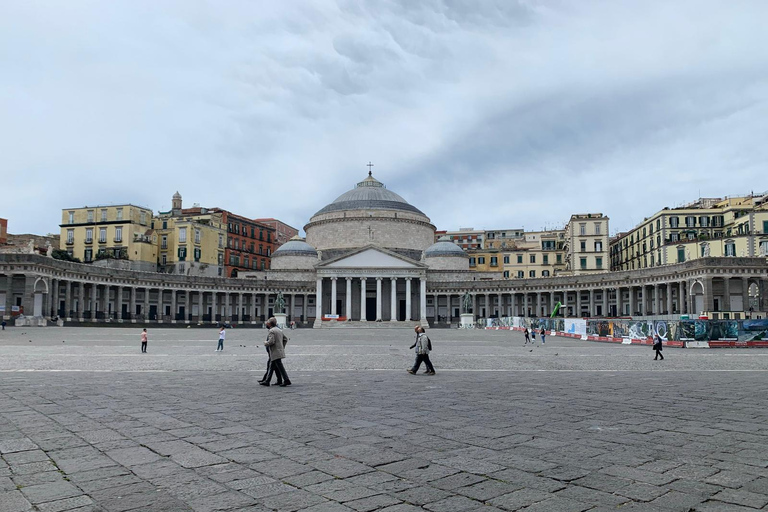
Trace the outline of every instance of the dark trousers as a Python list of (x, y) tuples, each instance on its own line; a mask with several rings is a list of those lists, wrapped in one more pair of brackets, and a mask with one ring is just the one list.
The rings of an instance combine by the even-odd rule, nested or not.
[(141, 351), (142, 353), (146, 353), (147, 349), (147, 342), (142, 342), (141, 345)]
[[(269, 349), (267, 349), (268, 358), (267, 362), (266, 371), (261, 381), (262, 382), (270, 382), (272, 377), (272, 373), (274, 372), (271, 361), (269, 357)], [(278, 385), (282, 383), (282, 375), (277, 371), (277, 383)]]
[(218, 341), (217, 350), (221, 350), (223, 351), (224, 340), (223, 339), (219, 339)]
[(655, 349), (656, 357), (653, 359), (656, 360), (660, 357), (663, 361), (664, 358), (662, 354), (661, 350), (657, 349)]
[(264, 382), (270, 383), (273, 373), (277, 374), (277, 384), (290, 384), (290, 380), (287, 375), (286, 371), (282, 363), (282, 359), (275, 359), (277, 360), (270, 361), (267, 374)]
[(428, 354), (417, 354), (415, 362), (412, 368), (412, 372), (416, 373), (421, 365), (423, 361), (428, 371), (434, 372), (434, 367), (433, 367)]

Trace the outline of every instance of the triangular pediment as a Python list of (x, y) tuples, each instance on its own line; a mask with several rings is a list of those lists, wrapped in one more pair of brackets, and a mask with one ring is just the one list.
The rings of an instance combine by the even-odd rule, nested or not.
[(424, 264), (410, 259), (388, 250), (373, 246), (367, 246), (356, 251), (319, 264), (316, 268), (376, 268), (380, 269), (391, 268), (421, 269), (426, 267)]

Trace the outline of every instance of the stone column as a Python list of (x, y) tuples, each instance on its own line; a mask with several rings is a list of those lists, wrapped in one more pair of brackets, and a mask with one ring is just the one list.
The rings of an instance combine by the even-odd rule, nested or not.
[(477, 293), (473, 293), (472, 296), (473, 303), (473, 307), (472, 311), (475, 318), (479, 318), (479, 315)]
[(487, 318), (491, 316), (491, 309), (489, 301), (489, 295), (490, 294), (486, 293), (483, 295), (485, 311), (485, 315), (483, 315)]
[(667, 314), (672, 316), (673, 312), (672, 288), (672, 283), (667, 283), (665, 287), (666, 294), (667, 310)]
[[(498, 317), (501, 318), (505, 316), (503, 308), (503, 296), (501, 292), (500, 291), (497, 295), (498, 303)], [(450, 295), (449, 297), (449, 311), (450, 309)], [(450, 312), (449, 315), (450, 317)]]
[(322, 325), (322, 292), (323, 278), (318, 276), (316, 283), (316, 317), (314, 326), (318, 327)]
[(331, 280), (331, 309), (330, 314), (333, 315), (339, 314), (337, 312), (337, 277), (332, 277)]
[(677, 285), (677, 307), (680, 311), (680, 315), (688, 312), (688, 302), (685, 298), (685, 281), (680, 281)]
[(397, 314), (396, 309), (397, 305), (396, 301), (397, 297), (396, 291), (397, 287), (397, 278), (392, 276), (391, 281), (391, 289), (390, 312), (390, 322), (397, 322)]
[(660, 290), (660, 284), (654, 284), (654, 315), (658, 315), (662, 314), (662, 300)]
[(77, 289), (78, 297), (77, 311), (76, 315), (79, 321), (83, 321), (84, 319), (85, 303), (84, 282), (78, 282), (78, 291)]
[(71, 321), (72, 301), (71, 303), (72, 297), (72, 289), (71, 291), (72, 282), (68, 280), (65, 283), (65, 311), (64, 316), (67, 321)]
[(646, 286), (644, 283), (640, 288), (640, 312), (641, 316), (647, 316), (647, 305)]
[(256, 304), (257, 294), (254, 292), (250, 293), (249, 304), (249, 312), (250, 322), (253, 323), (256, 321)]
[(539, 292), (535, 292), (535, 309), (534, 314), (533, 316), (537, 318), (541, 316), (541, 293)]
[(423, 326), (427, 324), (427, 319), (426, 296), (426, 284), (427, 286), (426, 278), (420, 278), (420, 320)]
[(552, 291), (548, 293), (550, 294), (549, 301), (550, 301), (549, 314), (551, 315), (554, 311), (555, 305), (556, 307), (555, 293), (556, 292)]
[(367, 312), (366, 295), (367, 284), (367, 280), (364, 276), (360, 280), (361, 285), (360, 306), (360, 322), (366, 322), (367, 320), (366, 316)]
[(382, 321), (382, 277), (376, 277), (376, 321)]
[(406, 304), (405, 321), (411, 321), (411, 278), (405, 278), (406, 286)]
[(620, 316), (619, 317), (624, 315), (623, 308), (623, 297), (622, 288), (617, 286), (616, 291), (616, 316)]
[(123, 286), (116, 286), (116, 301), (115, 299), (116, 307), (116, 316), (120, 323), (123, 319), (122, 315), (123, 295)]
[(302, 321), (306, 323), (308, 308), (308, 294), (304, 293), (306, 294), (303, 294), (302, 315)]
[(187, 324), (189, 322), (192, 316), (193, 304), (193, 296), (192, 298), (193, 290), (186, 290), (186, 300), (185, 315), (184, 320)]
[(217, 309), (217, 293), (215, 290), (211, 291), (211, 309), (212, 311), (211, 316), (211, 320), (212, 322), (216, 322)]
[(143, 313), (144, 319), (145, 321), (149, 320), (150, 298), (150, 290), (147, 286), (144, 289), (144, 300)]
[(634, 316), (636, 312), (635, 303), (635, 297), (634, 288), (635, 287), (631, 286), (628, 288), (629, 292), (629, 316)]
[(129, 308), (128, 312), (127, 319), (133, 322), (135, 321), (136, 297), (136, 287), (131, 285), (129, 292)]
[(595, 315), (595, 289), (590, 289), (588, 290), (589, 298), (589, 317), (594, 317)]
[(49, 305), (50, 317), (57, 316), (59, 311), (59, 297), (60, 293), (59, 286), (59, 279), (51, 279), (51, 286), (52, 292), (51, 297), (49, 300)]
[(348, 319), (346, 320), (351, 320), (352, 300), (352, 277), (345, 277), (346, 284), (345, 297), (345, 307), (344, 316)]
[(750, 308), (749, 299), (749, 277), (742, 277), (742, 296), (743, 306), (742, 310), (745, 312), (749, 312), (749, 306)]
[(714, 304), (713, 281), (713, 277), (707, 277), (703, 279), (704, 287), (704, 311), (709, 312), (714, 310)]
[(238, 322), (242, 322), (243, 318), (243, 293), (238, 293), (238, 305), (237, 314)]
[(581, 290), (577, 288), (576, 293), (576, 313), (575, 317), (578, 318), (582, 318), (582, 301)]
[(222, 319), (222, 320), (227, 321), (231, 321), (231, 312), (230, 293), (228, 292), (224, 292), (224, 313)]
[(177, 290), (173, 289), (170, 290), (171, 296), (171, 319), (172, 323), (175, 323), (177, 319)]
[(723, 276), (723, 299), (722, 303), (721, 310), (727, 312), (731, 311), (731, 302), (730, 297), (731, 299), (730, 286), (730, 280), (729, 276)]
[(610, 316), (609, 309), (609, 289), (607, 288), (603, 288), (602, 291), (602, 303), (603, 301), (602, 310), (602, 317), (606, 317)]

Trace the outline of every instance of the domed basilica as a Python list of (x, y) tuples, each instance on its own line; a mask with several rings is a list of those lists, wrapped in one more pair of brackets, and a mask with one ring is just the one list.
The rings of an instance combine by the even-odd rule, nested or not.
[[(314, 304), (310, 297), (309, 310), (314, 309), (315, 327), (325, 320), (408, 322), (415, 320), (427, 323), (427, 282), (433, 280), (475, 280), (478, 272), (470, 272), (467, 253), (451, 242), (443, 241), (435, 242), (435, 227), (424, 213), (387, 188), (369, 172), (369, 176), (313, 215), (304, 228), (306, 239), (294, 238), (273, 252), (272, 270), (245, 274), (246, 279), (264, 277), (269, 280), (301, 282), (316, 281)], [(501, 277), (493, 273), (490, 277)]]

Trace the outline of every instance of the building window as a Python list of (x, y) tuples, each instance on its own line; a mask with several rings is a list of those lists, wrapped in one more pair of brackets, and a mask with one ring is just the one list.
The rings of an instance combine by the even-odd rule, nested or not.
[(235, 239), (234, 242), (234, 248), (235, 250), (239, 250), (239, 239)]
[(115, 229), (115, 242), (122, 242), (122, 228), (121, 226), (117, 226)]
[(145, 211), (141, 211), (140, 214), (140, 224), (142, 225), (146, 225), (146, 213)]
[(491, 266), (498, 266), (498, 259), (496, 256), (492, 256), (491, 259)]
[(531, 254), (529, 257), (530, 263), (536, 264), (536, 256), (535, 254)]
[(536, 276), (536, 271), (534, 270), (530, 270), (529, 273), (529, 277), (531, 278), (535, 278)]
[(518, 264), (522, 264), (523, 262), (523, 256), (521, 255), (517, 255), (517, 262)]
[(166, 253), (162, 253), (161, 256), (161, 265), (165, 266), (167, 263), (167, 255)]
[(91, 228), (87, 228), (86, 231), (85, 243), (92, 243), (93, 241), (93, 229)]
[(194, 251), (194, 260), (197, 262), (199, 262), (201, 258), (201, 249), (199, 248), (195, 248)]
[(187, 251), (186, 247), (179, 247), (178, 250), (178, 257), (179, 261), (185, 261), (187, 253)]
[(106, 243), (107, 239), (107, 232), (106, 228), (100, 228), (99, 241), (101, 243)]
[(544, 254), (543, 257), (543, 264), (549, 264), (549, 261), (548, 254)]
[(597, 222), (594, 225), (595, 233), (596, 235), (600, 235), (601, 233), (601, 223)]
[(106, 222), (107, 220), (107, 211), (106, 209), (102, 209), (101, 212), (101, 222)]
[(123, 219), (123, 209), (121, 208), (117, 208), (116, 211), (116, 220), (118, 221), (122, 221)]
[(503, 262), (504, 264), (508, 264), (510, 263), (510, 259), (509, 255), (505, 255), (504, 257), (503, 255)]
[(602, 252), (602, 243), (601, 241), (597, 241), (595, 242), (594, 243), (594, 248), (595, 252)]
[(91, 262), (93, 257), (93, 253), (91, 248), (86, 248), (84, 254), (84, 261), (87, 262)]
[(678, 247), (677, 250), (677, 263), (681, 263), (686, 261), (685, 255), (685, 251), (684, 247)]
[(520, 278), (524, 278), (524, 272), (521, 270), (517, 272), (517, 277)]
[(481, 256), (480, 258), (479, 256), (477, 260), (479, 265), (485, 264), (485, 257)]
[(187, 239), (187, 227), (183, 227), (179, 229), (179, 243), (186, 243)]
[(262, 259), (260, 262), (261, 266), (261, 270), (265, 270), (266, 268), (266, 264), (265, 260)]
[(509, 271), (504, 271), (503, 273), (503, 277), (505, 278), (509, 278)]
[(178, 266), (178, 273), (180, 274), (184, 274), (185, 272), (185, 263), (179, 263)]
[(586, 235), (586, 225), (587, 224), (583, 223), (579, 225), (580, 229), (579, 232), (580, 234), (581, 235)]
[(542, 273), (542, 277), (549, 277), (550, 275), (550, 271), (548, 270), (543, 270)]
[(705, 216), (701, 216), (699, 219), (700, 228), (701, 227), (709, 227), (709, 217)]
[(587, 268), (587, 258), (580, 258), (580, 267), (582, 270), (586, 270)]
[(87, 213), (87, 221), (88, 223), (92, 223), (94, 220), (94, 211), (92, 210), (88, 210)]
[(562, 256), (561, 254), (557, 254), (556, 257), (556, 264), (562, 264)]
[(586, 241), (582, 240), (581, 242), (580, 240), (580, 252), (586, 252)]
[(71, 211), (69, 212), (68, 213), (68, 223), (70, 224), (74, 224), (74, 213), (75, 212)]
[(602, 269), (602, 257), (596, 257), (596, 268), (598, 269)]
[(726, 241), (725, 246), (725, 256), (736, 256), (736, 254), (735, 243), (731, 241)]
[(686, 224), (686, 227), (695, 227), (696, 223), (696, 217), (694, 216), (687, 216), (685, 220)]
[(66, 243), (69, 244), (73, 244), (74, 242), (74, 229), (69, 229), (67, 230), (67, 234)]
[[(469, 263), (470, 267), (472, 267), (476, 266), (476, 261), (475, 257), (470, 257), (469, 259)], [(260, 249), (260, 255), (261, 253), (261, 247)]]
[(163, 235), (161, 239), (161, 249), (167, 249), (168, 246), (167, 241), (167, 236), (165, 235)]
[(195, 243), (198, 244), (201, 242), (201, 234), (199, 229), (195, 229)]
[(223, 235), (221, 234), (219, 234), (218, 241), (218, 246), (219, 248), (223, 248)]
[(222, 253), (218, 253), (218, 265), (221, 266), (224, 264), (224, 254)]
[(761, 241), (759, 245), (759, 255), (762, 256), (768, 256), (768, 241)]
[(164, 230), (168, 229), (168, 225), (167, 221), (164, 220), (162, 223), (162, 229)]

